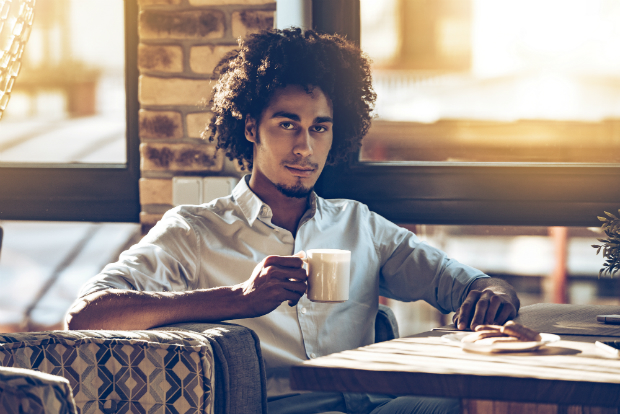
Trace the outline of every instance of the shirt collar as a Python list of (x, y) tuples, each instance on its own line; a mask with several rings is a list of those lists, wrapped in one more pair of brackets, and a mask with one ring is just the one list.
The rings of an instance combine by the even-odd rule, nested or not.
[(250, 226), (252, 226), (262, 210), (263, 212), (269, 208), (258, 196), (253, 193), (248, 184), (251, 175), (247, 173), (239, 182), (233, 190), (232, 194), (236, 202), (243, 213)]
[[(232, 195), (239, 206), (250, 226), (252, 226), (257, 218), (271, 219), (273, 214), (270, 207), (259, 198), (250, 188), (248, 183), (251, 176), (252, 175), (248, 174), (243, 177), (232, 191)], [(317, 210), (317, 201), (318, 197), (313, 190), (308, 199), (308, 209), (300, 221), (300, 225), (304, 222), (310, 220), (315, 214)]]
[(315, 217), (316, 213), (317, 213), (318, 199), (319, 198), (313, 190), (308, 199), (308, 209), (302, 217), (299, 224), (300, 226), (307, 221), (308, 221), (314, 217)]

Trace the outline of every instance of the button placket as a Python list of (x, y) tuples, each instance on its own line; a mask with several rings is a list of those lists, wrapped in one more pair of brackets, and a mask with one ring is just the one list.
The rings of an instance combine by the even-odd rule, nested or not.
[(312, 337), (309, 333), (315, 331), (316, 327), (314, 327), (312, 322), (312, 318), (306, 317), (308, 310), (308, 302), (305, 296), (300, 299), (298, 303), (297, 308), (298, 321), (302, 331), (302, 335), (303, 343), (307, 357), (311, 358), (314, 353), (316, 346), (315, 342)]

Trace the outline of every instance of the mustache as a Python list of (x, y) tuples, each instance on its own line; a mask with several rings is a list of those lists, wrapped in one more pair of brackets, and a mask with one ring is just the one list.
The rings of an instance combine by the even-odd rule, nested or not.
[(285, 160), (280, 164), (283, 166), (293, 166), (303, 168), (308, 168), (317, 169), (319, 168), (319, 164), (311, 162), (310, 160), (304, 160), (300, 158), (297, 158), (293, 159)]

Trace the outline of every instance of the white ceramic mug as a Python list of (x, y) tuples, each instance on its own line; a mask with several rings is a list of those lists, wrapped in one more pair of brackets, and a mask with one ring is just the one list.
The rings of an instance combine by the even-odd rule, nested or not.
[(350, 265), (351, 257), (351, 252), (347, 250), (329, 249), (311, 249), (306, 252), (306, 257), (308, 280), (308, 286), (307, 295), (309, 300), (316, 302), (326, 302), (331, 303), (348, 301), (349, 295)]

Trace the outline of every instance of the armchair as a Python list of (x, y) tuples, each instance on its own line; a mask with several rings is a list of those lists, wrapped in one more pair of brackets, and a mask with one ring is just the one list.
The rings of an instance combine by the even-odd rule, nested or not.
[(15, 368), (0, 368), (0, 411), (7, 414), (35, 413), (46, 414), (76, 414), (76, 409), (68, 379), (30, 370)]
[[(257, 335), (249, 329), (238, 325), (226, 323), (182, 323), (146, 331), (64, 331), (0, 334), (0, 366), (32, 369), (66, 378), (71, 386), (78, 412), (82, 414), (126, 412), (141, 412), (158, 413), (175, 412), (194, 413), (267, 414), (267, 409), (265, 368)], [(376, 342), (398, 337), (398, 329), (394, 316), (389, 308), (381, 305), (376, 321)]]

